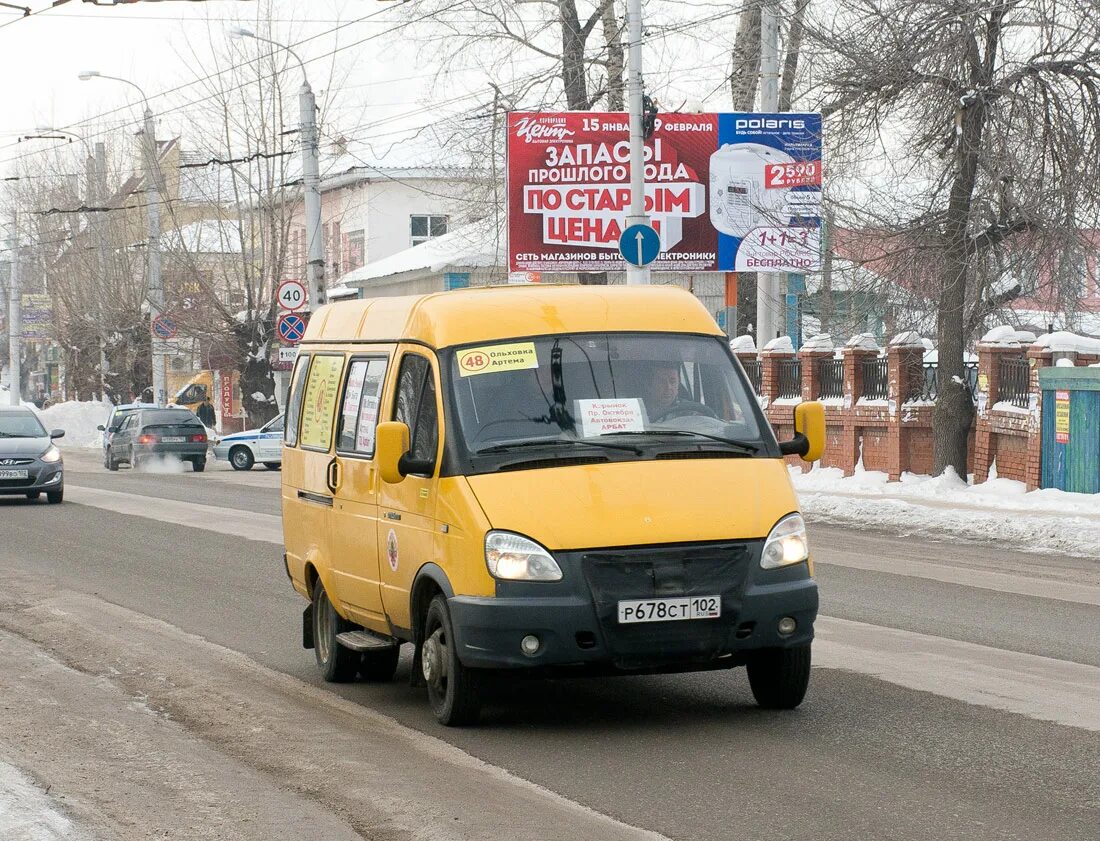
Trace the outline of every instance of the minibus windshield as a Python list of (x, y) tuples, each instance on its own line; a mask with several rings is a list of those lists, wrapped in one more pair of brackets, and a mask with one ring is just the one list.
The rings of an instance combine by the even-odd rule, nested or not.
[(556, 335), (458, 348), (451, 357), (451, 381), (459, 433), (470, 455), (536, 447), (540, 441), (548, 446), (581, 441), (599, 448), (634, 450), (648, 443), (724, 446), (750, 456), (763, 447), (753, 396), (723, 342), (716, 337), (669, 334), (615, 334)]

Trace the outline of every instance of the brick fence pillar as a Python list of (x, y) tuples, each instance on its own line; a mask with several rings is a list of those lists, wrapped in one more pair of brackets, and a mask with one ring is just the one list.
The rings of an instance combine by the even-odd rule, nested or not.
[(1030, 371), (1029, 378), (1029, 391), (1035, 398), (1029, 426), (1026, 467), (1026, 490), (1034, 490), (1040, 488), (1041, 478), (1041, 445), (1042, 393), (1039, 386), (1039, 369), (1053, 365), (1053, 355), (1049, 349), (1032, 345), (1027, 350)]
[(879, 354), (876, 349), (857, 347), (845, 347), (842, 352), (844, 373), (844, 404), (845, 408), (842, 438), (843, 466), (845, 476), (853, 475), (859, 456), (859, 428), (856, 422), (856, 412), (852, 410), (862, 395), (863, 385), (862, 361), (866, 359), (875, 357)]
[(820, 396), (820, 373), (818, 364), (820, 360), (833, 358), (834, 354), (833, 349), (813, 349), (800, 351), (798, 355), (801, 361), (802, 400), (806, 401), (817, 400)]
[(760, 396), (766, 398), (768, 407), (777, 399), (779, 387), (778, 374), (778, 364), (780, 360), (795, 358), (795, 353), (788, 351), (765, 351), (760, 354), (762, 364), (761, 389), (762, 393)]
[(1000, 390), (1000, 362), (1004, 357), (1020, 356), (1022, 351), (1019, 345), (1018, 344), (978, 345), (978, 383), (974, 435), (973, 480), (975, 484), (987, 481), (991, 467), (996, 455), (993, 426), (990, 414), (992, 406), (997, 400)]
[(910, 438), (903, 407), (907, 400), (920, 393), (923, 387), (923, 363), (924, 345), (902, 345), (890, 345), (887, 351), (888, 367), (888, 397), (890, 421), (888, 463), (888, 481), (899, 481), (902, 473), (910, 468)]

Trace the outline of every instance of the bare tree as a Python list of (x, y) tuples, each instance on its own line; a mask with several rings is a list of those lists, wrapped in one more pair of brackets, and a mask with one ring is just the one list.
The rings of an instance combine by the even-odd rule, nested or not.
[[(951, 467), (964, 476), (973, 407), (964, 374), (964, 350), (990, 314), (1038, 284), (1051, 294), (1073, 274), (1066, 257), (1083, 249), (1081, 230), (1095, 225), (1100, 184), (1095, 163), (1100, 153), (1100, 38), (1097, 0), (917, 0), (847, 0), (830, 22), (817, 21), (806, 27), (818, 53), (816, 70), (823, 82), (818, 98), (828, 115), (831, 144), (876, 149), (867, 180), (877, 197), (864, 196), (854, 214), (863, 226), (878, 229), (882, 259), (900, 282), (922, 288), (935, 309), (939, 356), (939, 396), (934, 415), (935, 472)], [(1035, 273), (1042, 264), (1054, 270)]]

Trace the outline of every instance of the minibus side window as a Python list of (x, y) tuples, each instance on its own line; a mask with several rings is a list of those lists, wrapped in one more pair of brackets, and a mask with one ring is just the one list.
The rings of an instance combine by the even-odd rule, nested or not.
[(384, 384), (388, 360), (383, 358), (362, 359), (358, 358), (352, 360), (345, 388), (336, 447), (339, 451), (368, 456), (373, 456), (381, 395)]
[(412, 457), (418, 460), (429, 460), (435, 457), (438, 439), (438, 426), (434, 379), (428, 362), (424, 357), (414, 354), (406, 354), (402, 359), (395, 405), (394, 419), (409, 425)]
[(301, 417), (300, 445), (304, 448), (324, 452), (328, 451), (332, 442), (333, 429), (343, 368), (344, 359), (342, 355), (319, 354), (315, 356), (311, 365), (302, 402)]
[(284, 442), (288, 447), (297, 445), (298, 429), (304, 385), (310, 361), (310, 355), (299, 355), (290, 392), (286, 413), (284, 431)]

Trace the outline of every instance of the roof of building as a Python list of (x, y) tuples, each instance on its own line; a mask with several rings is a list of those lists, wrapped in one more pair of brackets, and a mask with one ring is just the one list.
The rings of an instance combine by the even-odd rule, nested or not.
[(449, 291), (420, 296), (372, 298), (331, 304), (321, 308), (311, 317), (304, 342), (339, 342), (364, 339), (385, 342), (411, 338), (438, 348), (481, 342), (492, 342), (539, 335), (615, 331), (666, 332), (723, 335), (709, 312), (692, 293), (674, 286), (598, 286), (520, 284)]

